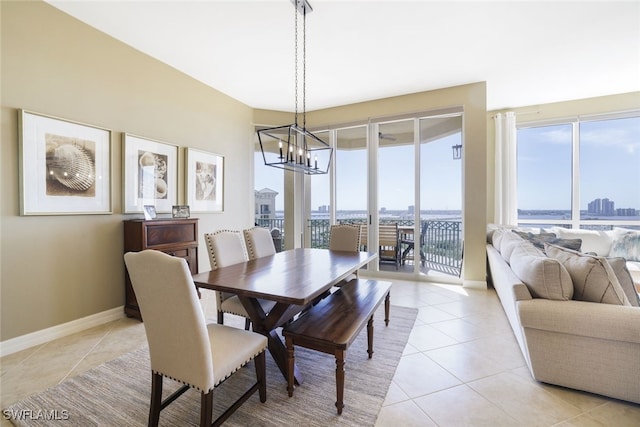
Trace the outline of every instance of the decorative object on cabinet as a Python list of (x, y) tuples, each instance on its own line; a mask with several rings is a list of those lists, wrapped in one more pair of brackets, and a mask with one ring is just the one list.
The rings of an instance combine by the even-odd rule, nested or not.
[(151, 220), (156, 218), (156, 213), (155, 206), (153, 205), (145, 205), (144, 208), (144, 219), (147, 220)]
[(177, 204), (177, 190), (178, 146), (124, 133), (123, 138), (123, 153), (124, 213), (138, 213), (143, 212), (143, 205), (155, 205), (157, 213), (170, 213), (172, 206)]
[(175, 218), (189, 218), (190, 216), (190, 207), (187, 205), (177, 205), (172, 207), (172, 217)]
[(112, 214), (111, 197), (111, 131), (106, 129), (19, 109), (19, 132), (20, 206), (20, 215), (108, 214)]
[[(147, 249), (155, 249), (186, 260), (192, 274), (198, 273), (198, 219), (193, 217), (188, 219), (167, 219), (145, 220), (137, 219), (124, 221), (124, 253), (131, 252), (137, 252)], [(141, 318), (136, 298), (127, 272), (125, 272), (125, 314), (129, 317)]]
[(190, 148), (185, 148), (186, 194), (186, 200), (188, 204), (194, 212), (223, 212), (224, 180), (224, 157), (216, 154), (197, 150)]

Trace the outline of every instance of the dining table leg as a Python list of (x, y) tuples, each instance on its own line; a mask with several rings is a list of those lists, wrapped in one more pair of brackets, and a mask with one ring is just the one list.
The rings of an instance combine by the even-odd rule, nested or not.
[[(252, 321), (253, 331), (261, 334), (267, 337), (268, 341), (268, 349), (284, 378), (287, 379), (288, 366), (287, 361), (287, 350), (282, 340), (276, 331), (277, 327), (281, 326), (302, 310), (302, 307), (281, 303), (277, 303), (269, 313), (265, 313), (257, 299), (238, 296), (240, 300)], [(296, 385), (302, 384), (304, 379), (297, 365), (294, 365), (294, 380)]]

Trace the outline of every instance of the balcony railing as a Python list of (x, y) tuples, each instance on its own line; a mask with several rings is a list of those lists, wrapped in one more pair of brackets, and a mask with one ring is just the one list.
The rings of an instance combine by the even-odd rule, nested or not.
[[(433, 270), (447, 274), (459, 276), (462, 264), (463, 248), (461, 220), (420, 220), (420, 232), (419, 247), (421, 267), (422, 271)], [(307, 224), (312, 248), (329, 248), (330, 223), (329, 219), (308, 219)], [(263, 227), (280, 230), (280, 238), (284, 240), (284, 219), (256, 219), (256, 224)], [(399, 227), (406, 226), (413, 227), (414, 220), (381, 219), (379, 224), (392, 224), (397, 223)], [(350, 219), (338, 219), (339, 223), (359, 224), (366, 225), (366, 219)], [(417, 255), (414, 259), (418, 259)]]

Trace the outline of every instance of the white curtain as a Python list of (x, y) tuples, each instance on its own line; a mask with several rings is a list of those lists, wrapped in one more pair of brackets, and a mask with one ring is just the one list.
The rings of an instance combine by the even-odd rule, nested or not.
[(495, 118), (495, 197), (494, 224), (510, 225), (517, 226), (517, 197), (516, 174), (516, 125), (515, 114), (511, 112), (496, 114)]

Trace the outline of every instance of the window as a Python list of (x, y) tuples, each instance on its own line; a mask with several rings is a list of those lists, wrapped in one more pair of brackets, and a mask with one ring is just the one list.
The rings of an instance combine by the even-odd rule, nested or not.
[(519, 126), (517, 133), (517, 171), (518, 223), (546, 225), (553, 224), (585, 228), (607, 229), (613, 226), (640, 227), (640, 112), (630, 114), (582, 118), (561, 123)]

